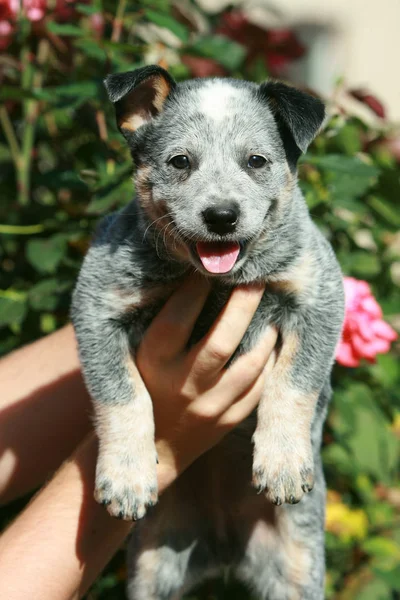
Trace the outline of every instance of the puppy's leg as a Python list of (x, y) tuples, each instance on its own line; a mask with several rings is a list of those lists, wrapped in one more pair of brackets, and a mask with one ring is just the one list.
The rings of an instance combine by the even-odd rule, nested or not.
[[(128, 520), (141, 518), (146, 513), (146, 507), (154, 504), (157, 500), (156, 455), (154, 439), (154, 424), (152, 402), (131, 355), (126, 328), (108, 306), (96, 305), (85, 296), (81, 299), (76, 295), (74, 304), (79, 304), (79, 311), (75, 310), (74, 323), (79, 343), (79, 350), (85, 380), (93, 401), (95, 416), (95, 427), (99, 442), (99, 448), (96, 472), (95, 495), (96, 500), (105, 505), (111, 515)], [(112, 306), (112, 298), (107, 302)]]
[(151, 399), (134, 364), (130, 362), (126, 367), (125, 377), (129, 377), (132, 388), (132, 400), (124, 404), (95, 402), (95, 411), (96, 431), (99, 442), (99, 451), (96, 469), (95, 499), (106, 506), (111, 515), (127, 520), (140, 518), (144, 516), (147, 507), (154, 505), (157, 501), (156, 452), (154, 441), (154, 423)]
[(236, 576), (251, 588), (259, 600), (324, 600), (324, 516), (325, 488), (321, 468), (317, 463), (316, 483), (312, 492), (304, 498), (300, 504), (292, 506), (273, 507), (274, 515), (266, 520), (253, 509), (247, 519), (243, 518), (238, 526), (243, 543), (246, 548), (244, 555), (236, 570)]
[(294, 331), (283, 337), (283, 343), (274, 369), (268, 380), (258, 409), (256, 430), (254, 436), (253, 484), (260, 491), (266, 490), (268, 499), (279, 506), (282, 502), (297, 503), (305, 492), (309, 492), (313, 488), (314, 471), (311, 441), (311, 427), (319, 391), (318, 389), (304, 391), (293, 384), (292, 375), (295, 360), (300, 348), (300, 340)]
[(207, 518), (201, 517), (189, 494), (189, 498), (182, 495), (183, 489), (178, 492), (175, 485), (173, 489), (165, 492), (156, 508), (142, 521), (138, 523), (132, 535), (128, 549), (128, 585), (127, 590), (129, 600), (179, 600), (184, 593), (205, 579), (216, 576), (220, 571), (211, 548), (212, 544), (207, 543)]

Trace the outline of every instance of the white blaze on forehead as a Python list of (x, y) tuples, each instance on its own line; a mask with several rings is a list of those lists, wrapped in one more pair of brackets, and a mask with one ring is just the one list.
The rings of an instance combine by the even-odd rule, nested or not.
[(200, 90), (199, 95), (200, 111), (208, 117), (213, 119), (219, 121), (228, 116), (232, 100), (239, 97), (241, 91), (224, 81), (219, 81), (217, 82), (210, 82)]

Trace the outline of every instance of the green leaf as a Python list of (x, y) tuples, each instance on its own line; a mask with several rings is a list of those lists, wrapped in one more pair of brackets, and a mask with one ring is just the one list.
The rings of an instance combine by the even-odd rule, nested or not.
[(179, 22), (171, 16), (167, 14), (158, 13), (152, 10), (145, 10), (144, 14), (148, 20), (161, 27), (163, 27), (169, 30), (173, 33), (182, 41), (186, 43), (189, 37), (189, 32), (186, 26)]
[(47, 239), (38, 239), (28, 241), (26, 248), (26, 257), (30, 264), (40, 273), (54, 273), (57, 267), (63, 259), (67, 249), (67, 243), (64, 236), (56, 235)]
[(112, 185), (96, 193), (93, 199), (86, 208), (86, 214), (102, 214), (115, 206), (121, 206), (132, 200), (132, 182), (128, 180), (117, 186)]
[(36, 184), (45, 186), (51, 189), (59, 189), (60, 187), (64, 187), (73, 190), (87, 191), (88, 187), (82, 180), (76, 171), (64, 171), (55, 169), (37, 176)]
[(340, 435), (342, 441), (349, 450), (355, 467), (363, 473), (369, 474), (377, 480), (388, 484), (392, 483), (397, 462), (397, 454), (399, 450), (399, 443), (394, 434), (389, 428), (390, 424), (380, 409), (367, 386), (353, 382), (345, 393), (335, 395), (336, 417), (334, 424), (336, 430)]
[(79, 3), (75, 5), (76, 10), (82, 14), (90, 16), (90, 15), (95, 14), (101, 11), (101, 7), (96, 4), (98, 3), (95, 3), (91, 5)]
[(41, 311), (54, 311), (58, 305), (60, 294), (70, 287), (69, 283), (61, 284), (58, 279), (52, 278), (43, 280), (31, 288), (28, 293), (28, 299), (31, 306), (34, 310)]
[[(146, 44), (131, 44), (103, 39), (99, 42), (104, 49), (116, 51), (129, 54), (141, 52), (142, 54), (146, 48)], [(133, 69), (138, 68), (144, 64), (142, 63), (131, 63), (130, 68)]]
[(107, 59), (107, 55), (105, 50), (99, 42), (94, 40), (88, 39), (78, 39), (74, 41), (74, 47), (78, 48), (83, 52), (89, 57), (99, 61), (103, 62)]
[(387, 584), (383, 581), (379, 579), (374, 579), (376, 580), (369, 581), (362, 590), (362, 591), (355, 596), (354, 600), (392, 600), (393, 597), (390, 589)]
[(352, 176), (373, 178), (379, 176), (379, 170), (376, 166), (364, 162), (357, 157), (350, 157), (339, 154), (328, 154), (324, 156), (307, 156), (304, 160), (322, 169), (337, 172), (344, 173)]
[(81, 28), (75, 25), (69, 24), (61, 24), (54, 21), (47, 21), (47, 27), (50, 32), (57, 35), (64, 36), (81, 36), (86, 35), (86, 32)]
[(372, 374), (382, 387), (389, 389), (396, 386), (400, 380), (400, 366), (398, 358), (390, 354), (378, 355), (376, 359), (376, 363), (369, 368)]
[(27, 311), (26, 295), (16, 292), (0, 290), (0, 328), (7, 326), (20, 325), (24, 319)]
[(346, 252), (338, 254), (343, 270), (346, 274), (369, 278), (373, 277), (379, 273), (381, 269), (381, 264), (377, 255), (363, 251), (355, 251), (350, 253)]
[(48, 334), (54, 331), (57, 327), (57, 322), (56, 318), (53, 314), (49, 313), (42, 313), (40, 317), (40, 327), (42, 332), (46, 334)]
[(374, 569), (374, 573), (389, 586), (394, 590), (400, 592), (400, 566), (397, 566), (387, 571), (385, 570)]
[(35, 92), (31, 90), (24, 90), (20, 88), (12, 86), (2, 85), (0, 91), (0, 101), (9, 100), (23, 100), (35, 98), (36, 96)]
[(374, 566), (383, 570), (391, 570), (400, 564), (400, 546), (392, 539), (380, 536), (376, 536), (371, 538), (370, 538), (363, 543), (362, 547), (365, 552), (371, 556)]
[(355, 469), (349, 453), (343, 446), (336, 443), (332, 443), (327, 446), (323, 451), (323, 460), (326, 467), (331, 469), (341, 474), (348, 475), (354, 475)]
[(8, 146), (4, 144), (0, 144), (0, 163), (5, 162), (11, 162), (12, 158), (12, 156), (10, 150)]
[(0, 224), (0, 234), (5, 235), (31, 235), (43, 232), (45, 228), (43, 224), (29, 225), (16, 225)]
[(374, 184), (379, 173), (379, 169), (374, 165), (365, 163), (356, 157), (337, 154), (329, 154), (322, 156), (316, 156), (306, 157), (308, 162), (324, 171), (329, 194), (334, 206), (346, 208), (355, 212), (365, 212), (364, 206), (357, 203), (355, 199), (361, 197)]
[(237, 43), (222, 35), (216, 35), (214, 36), (205, 36), (196, 41), (189, 49), (190, 52), (201, 56), (214, 59), (227, 69), (232, 71), (240, 67), (245, 57), (247, 52), (245, 47)]
[(103, 87), (101, 82), (95, 80), (90, 81), (82, 81), (71, 84), (63, 85), (53, 88), (54, 93), (59, 97), (74, 97), (78, 96), (80, 97), (89, 98), (98, 97), (99, 93), (103, 92)]
[(362, 132), (360, 127), (353, 123), (345, 123), (339, 130), (336, 136), (332, 140), (337, 150), (341, 151), (350, 156), (360, 152), (362, 148), (361, 137)]
[(373, 210), (387, 221), (391, 225), (395, 227), (400, 227), (400, 212), (399, 214), (398, 206), (394, 207), (390, 203), (386, 198), (378, 196), (370, 196), (367, 200), (368, 204)]

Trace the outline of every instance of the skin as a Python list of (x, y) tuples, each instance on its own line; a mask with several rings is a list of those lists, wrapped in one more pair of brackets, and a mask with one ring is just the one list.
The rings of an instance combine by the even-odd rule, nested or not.
[[(137, 354), (139, 369), (153, 399), (156, 427), (156, 445), (159, 461), (157, 472), (160, 494), (195, 460), (250, 414), (258, 403), (265, 379), (273, 367), (277, 332), (271, 328), (251, 352), (237, 360), (228, 371), (223, 367), (234, 352), (249, 324), (263, 293), (262, 287), (237, 288), (209, 333), (195, 350), (185, 351), (186, 342), (209, 291), (206, 282), (191, 278), (172, 296), (148, 329)], [(133, 524), (114, 520), (93, 499), (94, 477), (98, 442), (90, 431), (68, 460), (0, 538), (0, 589), (7, 590), (7, 600), (17, 600), (28, 597), (32, 600), (75, 599), (81, 597), (124, 540)], [(88, 416), (89, 402), (80, 374), (75, 342), (71, 326), (17, 352), (0, 362), (0, 377), (5, 389), (0, 409), (0, 439), (7, 440), (0, 458), (0, 499), (5, 502), (35, 486), (65, 458), (90, 427)], [(43, 431), (52, 432), (52, 436), (44, 436)]]

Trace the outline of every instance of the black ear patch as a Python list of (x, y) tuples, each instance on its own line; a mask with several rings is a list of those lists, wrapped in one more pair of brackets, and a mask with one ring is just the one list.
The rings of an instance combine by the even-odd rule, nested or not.
[(165, 101), (176, 84), (168, 72), (160, 67), (154, 65), (138, 69), (134, 71), (118, 74), (109, 75), (104, 82), (110, 99), (114, 103), (118, 127), (123, 132), (133, 132), (141, 126), (148, 122), (155, 116), (161, 112)]
[(288, 157), (289, 162), (296, 162), (302, 152), (306, 151), (309, 145), (316, 135), (325, 117), (325, 107), (322, 101), (304, 92), (280, 82), (267, 82), (260, 85), (259, 92), (264, 100), (267, 100), (269, 106), (273, 113), (278, 125), (285, 147)]

